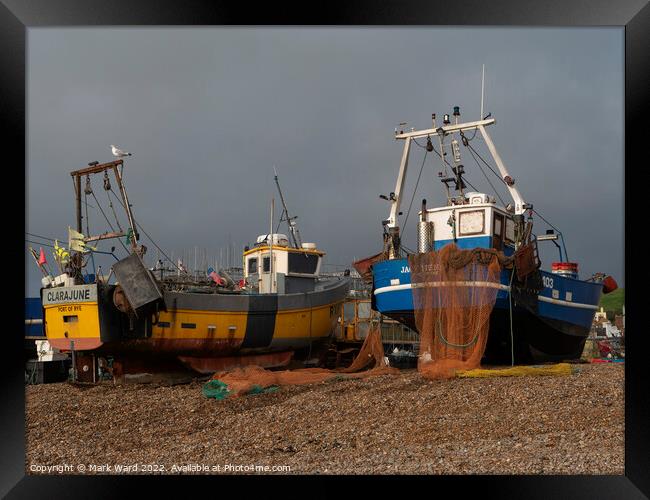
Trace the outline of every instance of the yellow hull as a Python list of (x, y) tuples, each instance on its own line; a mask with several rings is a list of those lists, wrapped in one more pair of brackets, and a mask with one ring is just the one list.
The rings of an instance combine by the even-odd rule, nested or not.
[(65, 301), (64, 289), (56, 289), (62, 300), (48, 300), (46, 296), (52, 289), (43, 289), (45, 334), (53, 346), (62, 350), (75, 350), (124, 353), (131, 351), (192, 356), (212, 357), (308, 348), (312, 342), (325, 340), (332, 334), (341, 316), (347, 285), (338, 288), (334, 294), (330, 289), (325, 296), (314, 296), (307, 303), (322, 303), (308, 307), (291, 307), (305, 302), (302, 297), (309, 294), (298, 294), (294, 297), (286, 296), (202, 296), (198, 294), (170, 294), (164, 298), (169, 305), (167, 311), (160, 311), (158, 317), (141, 317), (132, 319), (116, 310), (112, 303), (110, 287), (94, 285), (69, 286), (67, 291), (94, 289), (90, 295), (95, 300)]

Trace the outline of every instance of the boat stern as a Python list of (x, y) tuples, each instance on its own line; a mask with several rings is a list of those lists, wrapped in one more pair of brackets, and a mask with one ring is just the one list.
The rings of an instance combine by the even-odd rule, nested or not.
[(99, 348), (102, 344), (99, 314), (99, 291), (97, 283), (82, 285), (48, 288), (41, 289), (41, 297), (43, 308), (43, 318), (45, 335), (52, 346), (62, 351), (79, 350), (91, 350)]

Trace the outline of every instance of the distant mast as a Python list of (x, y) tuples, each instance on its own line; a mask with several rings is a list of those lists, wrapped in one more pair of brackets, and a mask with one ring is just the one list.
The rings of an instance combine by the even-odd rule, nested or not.
[(271, 216), (270, 223), (269, 246), (269, 261), (270, 259), (269, 268), (269, 280), (270, 278), (269, 292), (273, 294), (273, 280), (274, 276), (273, 255), (273, 235), (274, 203), (274, 199), (272, 196), (271, 203)]
[(300, 249), (302, 244), (300, 234), (296, 225), (295, 220), (298, 216), (290, 217), (282, 192), (280, 186), (277, 173), (275, 166), (274, 167), (274, 179), (280, 196), (281, 202), (283, 206), (283, 212), (280, 218), (280, 223), (284, 216), (286, 219), (290, 232), (294, 247)]

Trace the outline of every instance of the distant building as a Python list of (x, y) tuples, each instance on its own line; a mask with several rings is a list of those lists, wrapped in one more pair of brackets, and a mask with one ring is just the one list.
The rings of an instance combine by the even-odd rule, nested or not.
[(594, 323), (598, 323), (603, 321), (607, 321), (607, 317), (603, 307), (601, 307), (600, 310), (595, 313), (594, 319)]
[(624, 325), (624, 315), (617, 315), (615, 318), (615, 323), (613, 324), (609, 321), (603, 307), (601, 307), (595, 314), (590, 336), (597, 338), (618, 338), (623, 335)]
[(624, 316), (622, 315), (616, 315), (615, 317), (614, 324), (618, 329), (622, 331), (624, 328)]

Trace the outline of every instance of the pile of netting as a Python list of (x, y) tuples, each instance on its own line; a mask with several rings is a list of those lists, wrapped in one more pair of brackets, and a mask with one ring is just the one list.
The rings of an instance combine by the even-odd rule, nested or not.
[(409, 256), (415, 323), (420, 336), (420, 353), (418, 361), (418, 369), (422, 376), (429, 379), (454, 377), (457, 371), (471, 370), (479, 367), (487, 342), (490, 318), (500, 286), (500, 275), (504, 259), (503, 254), (492, 249), (478, 248), (464, 251), (452, 243), (437, 251)]
[(224, 372), (218, 372), (203, 387), (202, 392), (207, 397), (221, 400), (227, 398), (244, 394), (255, 394), (275, 391), (281, 386), (310, 384), (339, 379), (352, 378), (362, 378), (374, 376), (399, 373), (398, 369), (389, 366), (384, 355), (380, 329), (377, 327), (370, 330), (358, 354), (349, 367), (341, 369), (331, 370), (320, 368), (310, 368), (291, 370), (273, 371), (257, 366), (247, 366)]

